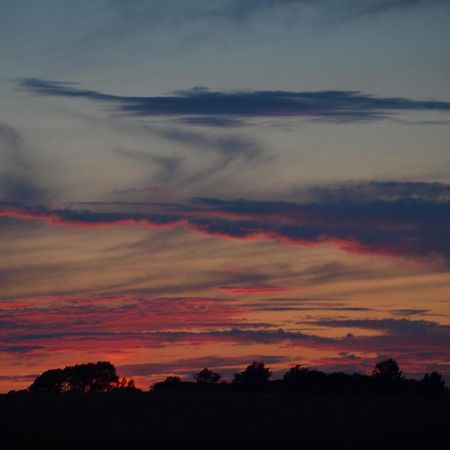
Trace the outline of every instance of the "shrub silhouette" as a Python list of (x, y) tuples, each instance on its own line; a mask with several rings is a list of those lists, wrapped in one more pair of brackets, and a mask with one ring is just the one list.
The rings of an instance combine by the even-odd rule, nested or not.
[(125, 379), (119, 380), (115, 367), (109, 362), (97, 362), (64, 367), (64, 369), (55, 369), (49, 370), (37, 377), (29, 388), (29, 392), (54, 392), (58, 393), (67, 392), (106, 392), (118, 389), (134, 389), (134, 381)]

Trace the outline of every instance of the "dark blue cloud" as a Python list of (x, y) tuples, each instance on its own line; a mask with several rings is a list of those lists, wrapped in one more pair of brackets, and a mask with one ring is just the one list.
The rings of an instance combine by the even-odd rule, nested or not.
[(302, 204), (283, 204), (242, 200), (227, 202), (217, 201), (214, 210), (242, 215), (254, 215), (253, 219), (231, 220), (218, 219), (214, 220), (204, 218), (193, 221), (198, 228), (209, 234), (224, 235), (241, 238), (262, 235), (302, 243), (319, 243), (331, 240), (340, 241), (340, 245), (351, 251), (423, 256), (440, 255), (450, 259), (450, 202), (430, 202), (406, 200), (359, 203), (350, 201), (346, 202)]
[[(441, 225), (450, 226), (450, 199), (440, 202), (430, 200), (398, 199), (390, 201), (385, 200), (367, 199), (363, 201), (355, 201), (352, 197), (348, 198), (340, 197), (340, 200), (333, 200), (304, 203), (248, 200), (244, 199), (232, 200), (227, 200), (204, 198), (195, 199), (194, 205), (204, 206), (209, 210), (245, 216), (251, 215), (264, 217), (276, 215), (285, 217), (305, 224), (317, 222), (318, 225), (323, 221), (338, 220), (341, 225), (350, 225), (356, 221), (363, 224), (372, 220), (383, 219), (393, 222), (407, 222), (419, 224)], [(288, 233), (291, 223), (285, 222), (283, 226)]]
[(349, 182), (325, 186), (316, 186), (309, 189), (308, 192), (312, 197), (322, 202), (330, 202), (347, 201), (351, 200), (356, 202), (387, 201), (403, 199), (404, 200), (416, 200), (433, 201), (437, 202), (450, 200), (450, 185), (437, 182), (377, 181), (366, 182), (361, 181), (359, 182)]
[(392, 335), (415, 336), (419, 335), (423, 338), (432, 336), (439, 339), (446, 340), (450, 339), (450, 325), (441, 325), (436, 322), (421, 320), (395, 319), (340, 319), (336, 320), (332, 319), (326, 319), (313, 322), (314, 324), (326, 327), (349, 328), (358, 328), (384, 331)]
[(27, 353), (32, 352), (38, 350), (42, 350), (46, 348), (42, 346), (28, 345), (14, 345), (12, 346), (0, 346), (0, 352), (11, 353)]
[(407, 196), (400, 198), (396, 195), (390, 200), (367, 196), (357, 202), (351, 195), (346, 199), (345, 188), (337, 197), (329, 200), (327, 195), (322, 196), (322, 200), (304, 203), (246, 200), (197, 199), (192, 202), (181, 205), (148, 204), (147, 213), (117, 212), (101, 212), (90, 210), (74, 210), (70, 209), (52, 210), (41, 208), (14, 209), (9, 205), (3, 205), (0, 211), (2, 217), (26, 220), (40, 220), (63, 225), (80, 226), (180, 226), (190, 230), (220, 237), (240, 239), (278, 239), (289, 243), (306, 244), (333, 242), (350, 252), (380, 253), (403, 256), (450, 258), (450, 200), (442, 196), (448, 189), (447, 185), (434, 186), (431, 190), (427, 185), (411, 183), (396, 191), (415, 192), (414, 198)]
[(377, 97), (354, 91), (339, 91), (335, 90), (310, 92), (278, 91), (213, 91), (203, 88), (196, 88), (185, 91), (179, 91), (167, 96), (147, 97), (135, 97), (111, 95), (92, 90), (80, 89), (78, 85), (32, 78), (20, 80), (20, 87), (39, 95), (89, 99), (93, 101), (107, 103), (120, 112), (136, 116), (202, 117), (204, 122), (206, 117), (233, 119), (272, 117), (292, 117), (329, 120), (338, 122), (347, 121), (373, 120), (388, 117), (393, 114), (404, 111), (429, 111), (450, 112), (450, 102), (433, 100), (415, 100), (399, 97)]
[(431, 311), (428, 309), (422, 309), (407, 308), (403, 309), (399, 309), (391, 310), (392, 313), (399, 316), (408, 316), (421, 315), (425, 315), (429, 313)]
[(243, 121), (236, 118), (227, 117), (195, 116), (191, 116), (193, 117), (188, 117), (181, 119), (181, 122), (188, 125), (193, 125), (209, 127), (237, 127), (242, 126), (245, 124)]
[(237, 328), (225, 329), (227, 330), (198, 332), (182, 331), (88, 331), (81, 331), (77, 332), (63, 331), (24, 334), (20, 335), (8, 336), (4, 338), (5, 342), (31, 342), (55, 339), (89, 338), (93, 339), (98, 338), (114, 339), (118, 341), (124, 338), (136, 337), (149, 344), (153, 341), (156, 345), (161, 346), (165, 343), (180, 342), (221, 341), (235, 341), (240, 343), (251, 342), (256, 342), (269, 344), (275, 342), (291, 341), (296, 342), (327, 343), (332, 343), (336, 341), (335, 339), (301, 333), (303, 332), (286, 331), (282, 329), (272, 330), (258, 330)]

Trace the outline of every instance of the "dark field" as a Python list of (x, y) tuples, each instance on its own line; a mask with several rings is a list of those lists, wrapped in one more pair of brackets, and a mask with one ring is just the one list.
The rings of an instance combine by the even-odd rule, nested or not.
[(430, 397), (348, 396), (245, 394), (114, 393), (103, 395), (50, 395), (0, 396), (0, 412), (2, 443), (2, 450), (25, 449), (128, 449), (132, 448), (151, 449), (193, 448), (198, 449), (357, 449), (417, 449), (450, 448), (450, 402), (448, 396), (434, 398)]

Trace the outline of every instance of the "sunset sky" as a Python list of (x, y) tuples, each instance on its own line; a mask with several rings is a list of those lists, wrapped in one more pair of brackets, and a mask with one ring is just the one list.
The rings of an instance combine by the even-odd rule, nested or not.
[(141, 389), (168, 375), (187, 377), (206, 366), (228, 377), (256, 359), (272, 367), (276, 376), (296, 363), (325, 370), (361, 371), (369, 374), (376, 361), (394, 356), (408, 377), (436, 369), (450, 380), (450, 1), (435, 0), (0, 0), (0, 392), (27, 387), (42, 370), (85, 362), (111, 361), (122, 376), (132, 377)]

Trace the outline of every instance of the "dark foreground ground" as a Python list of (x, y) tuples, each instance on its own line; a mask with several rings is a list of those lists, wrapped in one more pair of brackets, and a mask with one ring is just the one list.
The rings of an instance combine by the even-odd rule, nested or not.
[(0, 396), (0, 449), (7, 450), (59, 449), (63, 450), (82, 449), (209, 449), (213, 450), (228, 449), (358, 449), (450, 449), (450, 400), (448, 396), (439, 398), (359, 396), (323, 396), (252, 394), (182, 394), (178, 393), (118, 394), (108, 395), (16, 396)]

